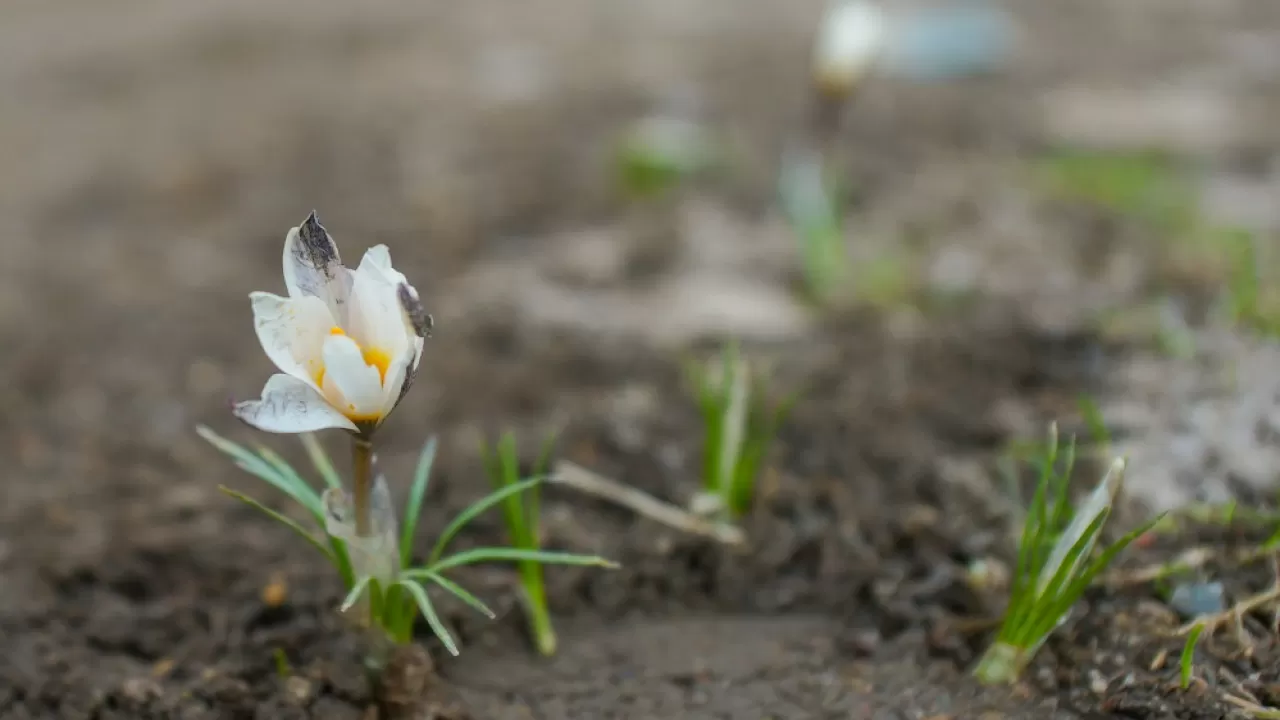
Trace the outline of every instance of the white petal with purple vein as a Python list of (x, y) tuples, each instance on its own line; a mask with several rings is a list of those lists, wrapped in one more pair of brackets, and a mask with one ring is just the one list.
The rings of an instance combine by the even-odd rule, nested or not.
[(263, 431), (277, 433), (295, 433), (310, 432), (331, 428), (338, 428), (356, 431), (356, 426), (342, 414), (335, 409), (309, 384), (290, 375), (276, 374), (269, 379), (264, 387), (261, 399), (237, 403), (233, 408), (233, 413), (241, 420)]

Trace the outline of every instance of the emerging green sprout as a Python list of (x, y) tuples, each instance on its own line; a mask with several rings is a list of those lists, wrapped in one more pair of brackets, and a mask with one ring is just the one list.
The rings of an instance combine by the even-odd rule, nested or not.
[(752, 377), (746, 358), (742, 357), (736, 342), (723, 347), (718, 368), (707, 369), (691, 365), (689, 372), (703, 417), (705, 430), (704, 453), (703, 492), (695, 502), (695, 510), (704, 514), (714, 514), (726, 519), (736, 518), (749, 510), (762, 466), (779, 426), (789, 411), (794, 397), (771, 407), (766, 400), (764, 382)]
[[(541, 564), (526, 560), (517, 562), (523, 593), (524, 605), (536, 646), (541, 653), (548, 656), (555, 653), (557, 642), (548, 611)], [(503, 515), (510, 541), (515, 548), (534, 553), (541, 549), (541, 535), (539, 508), (539, 487), (533, 486), (527, 492), (508, 495), (503, 502)], [(512, 433), (504, 433), (493, 452), (483, 445), (481, 451), (489, 478), (495, 493), (518, 485), (520, 481), (519, 461), (515, 438)], [(538, 479), (545, 476), (554, 438), (548, 437), (532, 469), (532, 476)]]
[(1064, 621), (1072, 607), (1097, 575), (1134, 539), (1152, 527), (1159, 518), (1149, 521), (1103, 549), (1095, 558), (1092, 554), (1122, 486), (1125, 466), (1123, 459), (1114, 459), (1100, 483), (1078, 508), (1072, 508), (1068, 495), (1068, 486), (1075, 455), (1074, 440), (1068, 445), (1061, 470), (1058, 463), (1059, 445), (1056, 426), (1051, 426), (1048, 443), (1041, 459), (1039, 481), (1023, 526), (1009, 602), (997, 637), (978, 663), (973, 674), (984, 684), (1013, 683), (1050, 634)]
[(796, 235), (806, 290), (811, 300), (823, 306), (842, 299), (851, 278), (850, 262), (847, 255), (837, 187), (829, 167), (846, 105), (873, 70), (887, 40), (887, 18), (878, 3), (867, 0), (831, 0), (817, 30), (811, 63), (812, 81), (811, 107), (805, 134), (783, 156), (778, 185), (779, 200), (784, 216)]
[[(359, 605), (360, 624), (377, 631), (377, 645), (410, 643), (418, 611), (451, 654), (458, 648), (434, 608), (424, 582), (443, 589), (484, 614), (494, 616), (481, 601), (446, 576), (445, 572), (464, 565), (495, 561), (538, 562), (612, 566), (602, 558), (501, 547), (478, 548), (444, 556), (448, 544), (470, 520), (509, 497), (532, 488), (540, 479), (512, 484), (466, 507), (438, 536), (425, 565), (412, 566), (412, 544), (435, 453), (434, 438), (424, 445), (400, 529), (385, 480), (376, 470), (372, 437), (414, 381), (431, 320), (420, 304), (417, 293), (392, 266), (386, 246), (371, 247), (355, 272), (341, 265), (337, 246), (312, 213), (284, 242), (284, 275), (289, 297), (251, 293), (256, 330), (265, 351), (281, 372), (268, 381), (260, 400), (236, 403), (233, 413), (248, 424), (268, 432), (299, 434), (326, 489), (321, 493), (278, 455), (265, 448), (254, 453), (200, 426), (198, 433), (243, 468), (289, 496), (309, 513), (321, 536), (245, 494), (223, 488), (227, 494), (261, 511), (301, 535), (335, 566), (347, 591), (343, 613)], [(311, 432), (330, 428), (343, 429), (351, 435), (353, 460), (352, 492), (349, 496), (335, 468)], [(371, 657), (372, 664), (380, 667), (383, 657)]]
[(636, 197), (650, 197), (661, 194), (689, 179), (714, 168), (724, 161), (723, 151), (708, 129), (692, 120), (670, 114), (656, 114), (643, 119), (630, 129), (622, 139), (618, 151), (617, 163), (624, 189)]
[(1274, 290), (1274, 268), (1269, 268), (1269, 261), (1274, 261), (1273, 257), (1260, 252), (1259, 241), (1255, 234), (1245, 230), (1223, 230), (1218, 231), (1217, 241), (1227, 259), (1227, 286), (1225, 296), (1226, 313), (1230, 322), (1239, 326), (1252, 328), (1261, 334), (1273, 337), (1280, 336), (1280, 294)]
[(844, 229), (836, 200), (825, 175), (823, 158), (817, 151), (807, 149), (789, 154), (784, 158), (778, 189), (783, 212), (797, 237), (805, 286), (811, 301), (826, 304), (836, 299), (846, 288), (851, 277), (851, 269), (845, 242)]
[(1179, 662), (1180, 688), (1184, 690), (1189, 688), (1193, 675), (1194, 652), (1205, 626), (1202, 622), (1194, 626), (1188, 636), (1181, 653)]

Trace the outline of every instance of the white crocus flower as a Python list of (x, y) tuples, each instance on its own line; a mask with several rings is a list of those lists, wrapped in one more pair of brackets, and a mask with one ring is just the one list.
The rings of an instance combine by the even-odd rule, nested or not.
[(819, 28), (814, 50), (813, 64), (816, 81), (823, 91), (839, 96), (847, 94), (872, 68), (886, 44), (888, 33), (888, 23), (884, 11), (872, 0), (832, 0)]
[(282, 372), (269, 378), (259, 400), (236, 403), (233, 413), (247, 423), (267, 432), (298, 433), (338, 427), (366, 437), (388, 416), (411, 385), (420, 363), (424, 340), (431, 327), (431, 317), (424, 312), (417, 293), (402, 274), (392, 268), (389, 250), (382, 244), (369, 249), (354, 272), (342, 265), (336, 244), (312, 213), (301, 226), (293, 228), (286, 236), (283, 261), (287, 298), (265, 292), (251, 292), (255, 329), (266, 354)]

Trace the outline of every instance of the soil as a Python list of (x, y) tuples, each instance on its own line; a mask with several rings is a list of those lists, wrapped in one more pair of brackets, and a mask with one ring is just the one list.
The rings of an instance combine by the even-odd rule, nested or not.
[[(924, 86), (887, 78), (872, 83), (844, 133), (858, 254), (906, 252), (913, 303), (865, 306), (819, 318), (796, 300), (793, 242), (771, 205), (777, 156), (800, 117), (809, 38), (821, 3), (688, 2), (370, 2), (358, 8), (296, 1), (49, 3), (16, 1), (0, 9), (0, 77), (7, 103), (0, 125), (0, 379), (0, 453), (8, 460), (0, 507), (0, 720), (431, 717), (451, 720), (655, 718), (1247, 718), (1232, 697), (1280, 705), (1276, 634), (1265, 607), (1201, 641), (1191, 686), (1178, 688), (1181, 619), (1165, 600), (1169, 582), (1125, 582), (1134, 573), (1200, 545), (1214, 550), (1191, 576), (1221, 580), (1231, 601), (1269, 589), (1276, 577), (1267, 561), (1232, 561), (1273, 530), (1255, 522), (1189, 523), (1143, 537), (1108, 582), (1093, 589), (1013, 688), (981, 688), (969, 675), (1001, 609), (1001, 589), (969, 582), (974, 562), (1011, 563), (1011, 501), (995, 470), (1011, 440), (1038, 436), (1050, 420), (1083, 434), (1077, 397), (1102, 397), (1124, 441), (1150, 453), (1160, 435), (1124, 411), (1158, 388), (1206, 402), (1201, 384), (1173, 380), (1215, 373), (1235, 359), (1176, 360), (1140, 340), (1102, 333), (1096, 315), (1190, 281), (1149, 260), (1161, 240), (1121, 213), (1052, 196), (1029, 180), (1028, 160), (1052, 145), (1158, 146), (1212, 176), (1272, 189), (1280, 14), (1271, 5), (1217, 1), (1017, 3), (1018, 53), (994, 76)], [(284, 506), (194, 435), (198, 423), (304, 462), (297, 443), (235, 426), (226, 402), (256, 395), (271, 368), (253, 339), (246, 293), (280, 289), (279, 254), (284, 231), (315, 207), (352, 263), (368, 244), (386, 243), (437, 319), (419, 382), (379, 436), (379, 459), (400, 499), (425, 436), (442, 440), (417, 547), (486, 488), (475, 449), (480, 438), (511, 428), (527, 443), (558, 430), (557, 456), (680, 505), (698, 490), (700, 423), (681, 372), (684, 359), (708, 356), (723, 337), (741, 336), (777, 392), (801, 393), (766, 469), (742, 549), (680, 532), (565, 488), (548, 487), (543, 509), (547, 545), (616, 559), (620, 570), (553, 568), (546, 574), (560, 651), (548, 660), (532, 651), (506, 568), (466, 569), (456, 577), (499, 612), (494, 622), (440, 599), (463, 653), (452, 659), (424, 627), (376, 689), (362, 670), (360, 639), (335, 610), (344, 595), (329, 567), (291, 533), (216, 492), (223, 483)], [(636, 204), (619, 193), (609, 165), (614, 139), (630, 122), (674, 103), (721, 130), (740, 156), (735, 172), (689, 188), (667, 203)], [(1266, 506), (1275, 474), (1203, 488), (1171, 474), (1138, 482), (1113, 529), (1201, 495)], [(1275, 447), (1244, 418), (1252, 444), (1217, 443), (1204, 464)], [(482, 517), (459, 538), (459, 547), (503, 541), (497, 517)], [(1235, 207), (1265, 229), (1270, 219), (1240, 192)], [(1234, 404), (1253, 386), (1210, 398)]]

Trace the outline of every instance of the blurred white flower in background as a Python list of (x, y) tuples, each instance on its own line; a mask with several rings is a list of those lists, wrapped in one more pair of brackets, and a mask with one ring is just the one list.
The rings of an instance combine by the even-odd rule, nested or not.
[(815, 81), (820, 91), (838, 97), (849, 95), (862, 80), (874, 70), (912, 81), (938, 81), (978, 74), (996, 69), (1011, 55), (1015, 27), (1009, 13), (985, 0), (953, 0), (936, 7), (889, 11), (873, 0), (831, 0), (819, 26), (814, 48), (813, 67)]
[(301, 226), (293, 228), (286, 237), (283, 261), (287, 298), (265, 292), (251, 292), (255, 329), (264, 350), (281, 372), (268, 379), (260, 399), (235, 404), (234, 414), (247, 423), (267, 432), (298, 433), (338, 427), (366, 437), (392, 412), (415, 378), (431, 319), (424, 311), (416, 291), (401, 273), (393, 269), (386, 245), (370, 247), (355, 271), (343, 267), (336, 244), (312, 213)]
[(885, 14), (879, 5), (863, 0), (834, 0), (827, 9), (818, 31), (813, 58), (815, 79), (820, 89), (824, 92), (839, 96), (847, 95), (871, 69), (886, 43), (888, 27)]

